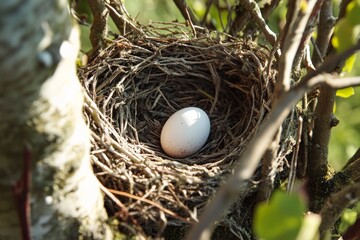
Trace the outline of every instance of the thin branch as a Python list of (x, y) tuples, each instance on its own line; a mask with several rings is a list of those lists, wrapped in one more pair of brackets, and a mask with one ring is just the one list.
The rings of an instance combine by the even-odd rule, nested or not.
[(245, 10), (243, 7), (241, 2), (239, 2), (235, 7), (235, 14), (236, 14), (235, 18), (231, 23), (229, 29), (229, 34), (233, 36), (236, 36), (244, 27), (249, 21), (250, 15), (250, 13), (246, 11)]
[[(275, 92), (274, 97), (279, 98), (282, 94), (290, 89), (290, 85), (293, 63), (295, 56), (297, 52), (302, 39), (302, 34), (306, 27), (308, 20), (317, 1), (318, 0), (309, 0), (305, 9), (300, 7), (300, 1), (295, 1), (293, 11), (294, 11), (294, 15), (289, 25), (288, 26), (286, 35), (283, 42), (281, 50), (282, 54), (279, 60), (279, 66), (278, 71), (279, 75), (278, 77), (278, 81), (275, 87)], [(274, 102), (278, 101), (274, 98)]]
[(358, 159), (360, 159), (360, 147), (348, 161), (344, 167), (342, 168), (344, 169), (346, 168), (352, 163)]
[(191, 10), (187, 4), (185, 0), (173, 0), (175, 4), (180, 11), (184, 18), (188, 21), (194, 24), (195, 25), (199, 25), (200, 27), (200, 23)]
[(359, 175), (360, 169), (360, 158), (357, 158), (354, 160), (343, 169), (340, 173), (346, 177), (347, 179), (348, 177), (348, 181), (353, 182), (360, 182), (360, 173)]
[(163, 207), (163, 206), (158, 203), (155, 202), (148, 199), (137, 196), (129, 193), (112, 189), (107, 188), (108, 191), (113, 194), (130, 198), (147, 203), (159, 209), (165, 213), (169, 215), (186, 223), (192, 223), (192, 221), (188, 219), (182, 217), (178, 215), (172, 211)]
[(90, 54), (89, 53), (89, 58), (92, 59), (103, 49), (106, 47), (107, 26), (108, 14), (109, 13), (106, 7), (104, 1), (106, 0), (88, 0), (89, 5), (93, 16), (93, 22), (91, 28), (90, 36), (90, 40), (92, 45), (92, 50)]
[(287, 192), (290, 193), (293, 191), (293, 187), (296, 179), (297, 167), (297, 165), (298, 161), (297, 161), (300, 145), (301, 140), (302, 136), (303, 118), (300, 116), (298, 119), (298, 127), (296, 143), (295, 150), (292, 157), (290, 167), (290, 171), (288, 179)]
[(280, 131), (278, 131), (278, 132), (273, 140), (264, 154), (262, 162), (262, 168), (261, 179), (259, 183), (258, 188), (256, 199), (256, 202), (260, 202), (267, 201), (269, 198), (274, 188), (274, 183), (276, 175), (278, 171), (278, 167), (280, 162), (277, 158), (277, 153), (279, 148), (279, 144), (278, 143), (280, 139)]
[(328, 231), (330, 231), (332, 227), (340, 216), (344, 209), (348, 207), (356, 202), (360, 200), (360, 182), (347, 187), (344, 189), (334, 194), (328, 199), (323, 207), (320, 212), (321, 218), (322, 216), (322, 221), (320, 227), (320, 239), (324, 239), (324, 236), (326, 236)]
[(210, 10), (212, 4), (214, 0), (208, 0), (206, 4), (206, 8), (203, 18), (201, 22), (201, 25), (205, 25), (208, 14)]
[(344, 17), (346, 13), (346, 9), (348, 5), (352, 0), (342, 0), (340, 4), (340, 8), (339, 12), (338, 21)]
[[(237, 16), (233, 24), (230, 29), (230, 33), (231, 35), (235, 35), (241, 30), (242, 26), (250, 22), (248, 21), (244, 21), (244, 19), (246, 19), (250, 16), (256, 23), (259, 27), (260, 29), (263, 33), (266, 39), (271, 45), (275, 45), (277, 37), (275, 33), (270, 29), (263, 17), (260, 9), (257, 3), (253, 0), (244, 0), (239, 3), (240, 4), (246, 9), (245, 14), (241, 14), (237, 11)], [(240, 6), (237, 7), (240, 8)], [(244, 22), (244, 24), (241, 23)]]
[(262, 9), (261, 7), (261, 12), (264, 19), (267, 20), (270, 15), (275, 9), (279, 4), (280, 2), (280, 0), (270, 0), (272, 1), (268, 1), (268, 2)]
[(327, 59), (314, 71), (308, 73), (302, 80), (302, 81), (306, 81), (311, 78), (312, 78), (317, 75), (323, 73), (329, 73), (334, 71), (338, 65), (340, 63), (348, 58), (352, 55), (357, 51), (360, 50), (360, 41), (358, 41), (355, 45), (346, 50), (340, 54), (337, 54), (332, 56)]
[(360, 78), (347, 78), (340, 81), (338, 77), (333, 77), (327, 74), (322, 74), (301, 82), (288, 92), (284, 94), (275, 106), (259, 130), (251, 140), (234, 168), (234, 174), (230, 176), (227, 182), (222, 186), (213, 200), (205, 209), (199, 220), (199, 223), (192, 228), (187, 237), (188, 240), (206, 240), (210, 239), (211, 234), (215, 226), (215, 222), (221, 218), (226, 209), (228, 209), (235, 200), (238, 194), (246, 190), (247, 186), (247, 181), (250, 179), (257, 168), (261, 158), (271, 142), (275, 134), (291, 110), (304, 94), (319, 84), (326, 85), (331, 87), (342, 88), (356, 85), (360, 85)]
[(323, 0), (318, 0), (315, 5), (312, 11), (308, 20), (303, 34), (296, 54), (294, 58), (293, 69), (293, 71), (298, 72), (300, 71), (301, 65), (302, 62), (305, 61), (306, 53), (306, 48), (307, 50), (309, 45), (308, 45), (312, 35), (316, 27), (317, 23), (318, 16), (320, 12), (323, 2)]
[[(117, 27), (120, 32), (125, 33), (125, 24), (131, 28), (133, 30), (138, 32), (142, 34), (144, 34), (142, 30), (140, 28), (136, 27), (134, 23), (128, 19), (128, 15), (124, 16), (124, 14), (120, 14), (120, 12), (111, 5), (107, 3), (105, 3), (105, 6), (110, 10), (111, 16)], [(121, 12), (124, 12), (124, 9), (121, 8)], [(123, 27), (123, 29), (120, 28)]]
[[(123, 3), (119, 0), (110, 0), (110, 4), (106, 3), (104, 4), (106, 5), (109, 10), (109, 13), (111, 18), (115, 24), (120, 34), (125, 35), (127, 26), (126, 27), (127, 22), (123, 19), (125, 18), (124, 15), (123, 9), (124, 9), (122, 5)], [(109, 4), (112, 8), (108, 8)]]
[(264, 34), (267, 40), (268, 41), (273, 45), (275, 45), (277, 37), (275, 33), (270, 29), (263, 17), (260, 9), (257, 3), (253, 0), (244, 0), (240, 2), (243, 4), (247, 11), (249, 11), (253, 20), (255, 21), (260, 28), (261, 30)]
[(318, 28), (318, 32), (315, 44), (315, 51), (313, 55), (313, 63), (316, 67), (320, 65), (324, 60), (324, 58), (327, 52), (331, 37), (333, 32), (333, 28), (335, 24), (336, 21), (332, 13), (332, 2), (330, 1), (324, 1), (322, 6), (321, 8), (319, 21)]

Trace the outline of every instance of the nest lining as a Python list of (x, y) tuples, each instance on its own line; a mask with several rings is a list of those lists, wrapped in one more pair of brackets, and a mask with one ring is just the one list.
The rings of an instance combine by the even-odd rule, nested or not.
[[(160, 233), (166, 225), (176, 225), (181, 226), (197, 220), (197, 214), (214, 194), (221, 183), (231, 172), (233, 163), (238, 159), (246, 144), (257, 129), (266, 115), (270, 104), (273, 75), (267, 75), (264, 69), (268, 56), (266, 52), (253, 43), (227, 38), (226, 40), (206, 34), (190, 38), (182, 29), (167, 35), (155, 33), (137, 34), (120, 37), (92, 62), (79, 69), (79, 75), (86, 92), (85, 115), (92, 134), (92, 158), (96, 175), (103, 184), (119, 197), (120, 201), (112, 200), (107, 201), (107, 206), (111, 215), (117, 215), (123, 223), (127, 222), (140, 228), (148, 234)], [(160, 144), (160, 135), (162, 127), (168, 118), (176, 111), (189, 106), (199, 107), (208, 113), (211, 123), (211, 131), (208, 141), (198, 153), (183, 159), (175, 159), (168, 156), (162, 151)]]

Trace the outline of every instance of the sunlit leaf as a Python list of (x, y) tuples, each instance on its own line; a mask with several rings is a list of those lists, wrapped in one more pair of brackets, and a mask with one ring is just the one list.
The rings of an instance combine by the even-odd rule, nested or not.
[(333, 46), (339, 51), (337, 52), (341, 52), (347, 49), (352, 46), (355, 42), (354, 30), (353, 32), (354, 27), (351, 25), (347, 19), (341, 19), (337, 25), (335, 26), (334, 35), (332, 42)]
[(344, 232), (347, 228), (354, 224), (357, 218), (357, 214), (358, 215), (356, 211), (351, 209), (346, 209), (342, 214), (341, 218), (341, 222), (339, 228), (340, 232)]
[(263, 203), (259, 204), (255, 211), (254, 220), (254, 231), (257, 236), (261, 239), (272, 240), (291, 240), (295, 239), (301, 227), (303, 220), (303, 214), (305, 211), (305, 205), (304, 201), (300, 196), (296, 195), (289, 195), (283, 192), (278, 191), (274, 193), (269, 203)]
[(355, 54), (353, 55), (347, 59), (343, 68), (343, 71), (346, 72), (351, 72), (355, 63), (356, 59), (356, 55)]
[(305, 13), (308, 7), (307, 1), (306, 0), (302, 0), (300, 4), (300, 10), (304, 13)]
[(352, 87), (347, 87), (349, 88), (345, 88), (337, 90), (336, 95), (336, 96), (344, 98), (349, 98), (349, 97), (354, 95), (355, 93), (354, 88)]
[(349, 3), (346, 10), (346, 17), (349, 21), (349, 22), (352, 26), (356, 26), (356, 25), (360, 24), (360, 13), (359, 15), (360, 9), (360, 1), (358, 0), (357, 0)]

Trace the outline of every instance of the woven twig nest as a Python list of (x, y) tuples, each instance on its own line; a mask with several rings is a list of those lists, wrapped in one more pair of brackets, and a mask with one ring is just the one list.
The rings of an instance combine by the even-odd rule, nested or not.
[[(116, 215), (124, 226), (131, 230), (131, 226), (151, 235), (161, 233), (165, 226), (175, 225), (180, 226), (195, 222), (199, 213), (213, 195), (226, 176), (231, 173), (233, 164), (244, 149), (248, 141), (258, 129), (269, 109), (274, 71), (269, 72), (264, 68), (269, 57), (267, 51), (253, 43), (233, 39), (227, 36), (204, 34), (192, 35), (187, 28), (178, 24), (164, 26), (170, 32), (159, 34), (159, 28), (142, 28), (143, 32), (120, 37), (115, 41), (93, 61), (79, 70), (79, 74), (86, 91), (85, 114), (92, 133), (92, 158), (95, 172), (100, 180), (120, 201), (107, 197), (107, 209), (111, 215)], [(211, 133), (205, 146), (198, 153), (183, 159), (174, 159), (164, 153), (160, 145), (160, 135), (162, 127), (168, 118), (179, 109), (191, 106), (199, 107), (208, 113), (211, 123)]]

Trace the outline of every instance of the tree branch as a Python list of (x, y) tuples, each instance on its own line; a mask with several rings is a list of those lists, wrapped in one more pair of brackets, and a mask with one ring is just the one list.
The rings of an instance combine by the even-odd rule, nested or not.
[[(281, 50), (282, 54), (279, 60), (279, 64), (278, 71), (279, 75), (275, 89), (274, 97), (279, 98), (282, 94), (290, 89), (290, 85), (293, 62), (298, 49), (301, 42), (302, 36), (311, 13), (317, 1), (318, 0), (309, 0), (307, 4), (306, 10), (300, 6), (300, 2), (296, 1), (294, 4), (294, 15), (291, 21), (288, 26), (287, 31), (282, 46)], [(278, 101), (274, 98), (274, 102)]]
[(324, 1), (322, 6), (321, 8), (319, 21), (318, 28), (318, 32), (315, 44), (315, 47), (318, 52), (314, 52), (313, 57), (313, 63), (315, 67), (319, 66), (324, 60), (330, 41), (333, 32), (333, 28), (335, 24), (336, 21), (332, 14), (332, 2), (330, 1)]
[[(144, 34), (141, 29), (137, 28), (132, 21), (131, 21), (117, 10), (112, 4), (105, 3), (105, 6), (109, 9), (111, 17), (115, 23), (120, 32), (121, 32), (125, 33), (126, 29), (125, 28), (125, 24), (127, 24), (132, 30), (142, 33), (140, 34)], [(124, 12), (123, 10), (120, 12)], [(120, 28), (123, 27), (122, 29)]]
[(244, 0), (243, 3), (245, 6), (245, 7), (250, 13), (252, 17), (260, 28), (269, 43), (270, 43), (274, 46), (276, 44), (277, 38), (276, 34), (270, 29), (263, 17), (260, 9), (257, 3), (253, 0)]
[(101, 50), (106, 47), (107, 26), (108, 15), (109, 13), (105, 5), (104, 1), (107, 1), (105, 0), (88, 0), (89, 5), (92, 13), (93, 15), (93, 22), (91, 28), (90, 36), (90, 40), (92, 45), (92, 49), (89, 55), (89, 58), (92, 59), (97, 55), (98, 55)]
[(275, 9), (279, 4), (280, 2), (280, 0), (272, 0), (269, 2), (268, 0), (268, 2), (262, 9), (261, 7), (261, 12), (264, 19), (267, 20), (269, 16)]
[(325, 237), (328, 233), (337, 220), (340, 216), (344, 209), (348, 207), (352, 204), (360, 200), (360, 183), (356, 183), (332, 195), (326, 202), (320, 212), (321, 218), (322, 216), (322, 221), (320, 227), (320, 239), (325, 239)]
[(317, 24), (317, 21), (320, 10), (323, 3), (323, 0), (318, 0), (315, 5), (312, 11), (308, 20), (304, 31), (296, 54), (294, 58), (293, 68), (293, 72), (299, 72), (301, 67), (301, 63), (306, 60), (306, 49), (308, 49), (308, 44)]
[(193, 24), (201, 26), (200, 25), (200, 23), (191, 10), (187, 4), (185, 0), (173, 0), (175, 4), (180, 11), (183, 16), (185, 19)]
[(360, 147), (348, 161), (344, 167), (343, 168), (343, 169), (347, 168), (350, 164), (359, 159), (360, 159)]
[[(111, 18), (114, 22), (116, 26), (120, 33), (120, 34), (125, 35), (126, 31), (126, 23), (127, 23), (124, 19), (124, 17), (120, 17), (124, 15), (124, 14), (121, 7), (122, 3), (121, 1), (117, 0), (110, 0), (110, 2), (109, 4), (105, 2), (105, 4), (109, 11), (109, 14)], [(108, 7), (111, 6), (111, 8)]]
[[(242, 0), (240, 4), (244, 6), (244, 7), (247, 11), (245, 13), (250, 14), (251, 18), (255, 21), (265, 36), (266, 39), (270, 44), (275, 45), (277, 37), (275, 33), (270, 29), (263, 17), (260, 9), (257, 3), (253, 0)], [(238, 26), (239, 27), (238, 25), (235, 33), (235, 30), (231, 28), (231, 33), (229, 34), (235, 35), (241, 28), (239, 30)]]

